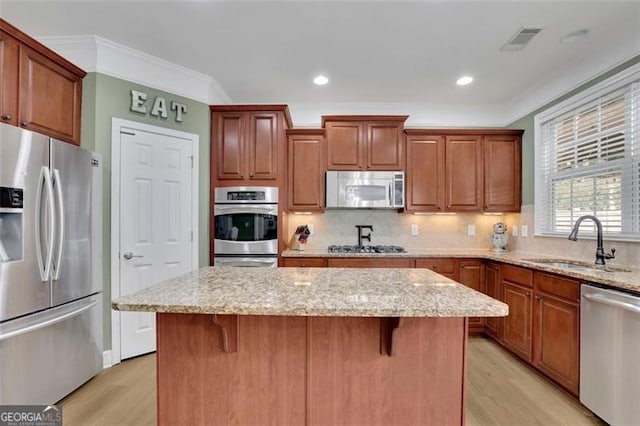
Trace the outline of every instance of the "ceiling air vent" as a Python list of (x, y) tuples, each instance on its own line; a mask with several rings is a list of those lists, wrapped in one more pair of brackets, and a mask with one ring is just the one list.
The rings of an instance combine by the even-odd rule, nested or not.
[(539, 33), (542, 29), (542, 27), (523, 27), (518, 30), (514, 35), (501, 49), (505, 51), (516, 51), (521, 50), (530, 42), (533, 37)]

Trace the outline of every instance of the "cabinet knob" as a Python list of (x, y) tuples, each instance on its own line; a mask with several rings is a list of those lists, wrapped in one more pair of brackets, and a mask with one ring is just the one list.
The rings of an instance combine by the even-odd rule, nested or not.
[(530, 292), (526, 291), (528, 292), (525, 293), (527, 298), (529, 298), (531, 296)]
[(2, 119), (6, 121), (10, 121), (13, 118), (11, 114), (4, 114), (3, 116), (2, 114)]
[(250, 173), (250, 177), (254, 177), (254, 173)]
[(541, 299), (541, 297), (539, 296), (535, 296), (535, 300), (538, 301), (542, 300)]
[(465, 268), (465, 265), (466, 264), (462, 263), (459, 265), (463, 268)]
[(19, 124), (23, 127), (27, 127), (29, 124), (29, 122), (27, 121), (23, 121)]
[(434, 268), (432, 269), (436, 269), (439, 267), (436, 265), (431, 266)]

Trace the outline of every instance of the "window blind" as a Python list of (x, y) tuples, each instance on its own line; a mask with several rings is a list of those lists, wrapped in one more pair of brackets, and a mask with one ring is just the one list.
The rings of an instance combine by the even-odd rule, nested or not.
[[(581, 96), (579, 100), (570, 100), (536, 117), (536, 187), (535, 191), (536, 215), (536, 234), (567, 236), (576, 220), (582, 215), (594, 215), (601, 220), (605, 235), (610, 238), (627, 240), (640, 240), (640, 70), (636, 70), (626, 78), (617, 80), (617, 84), (604, 84), (587, 96)], [(584, 221), (580, 229), (581, 234), (595, 233), (595, 226), (592, 221)]]

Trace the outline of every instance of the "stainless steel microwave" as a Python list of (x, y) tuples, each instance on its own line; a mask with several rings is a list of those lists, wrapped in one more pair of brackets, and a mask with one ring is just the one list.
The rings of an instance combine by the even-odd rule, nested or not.
[(405, 176), (403, 171), (373, 171), (369, 172), (351, 171), (326, 171), (326, 208), (382, 208), (395, 209), (404, 208)]

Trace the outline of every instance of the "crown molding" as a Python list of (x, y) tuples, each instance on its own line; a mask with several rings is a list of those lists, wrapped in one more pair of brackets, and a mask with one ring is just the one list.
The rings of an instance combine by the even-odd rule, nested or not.
[(143, 85), (208, 104), (226, 104), (231, 103), (230, 97), (213, 77), (192, 70), (95, 35), (83, 36), (43, 37), (37, 40), (88, 72), (95, 72)]

